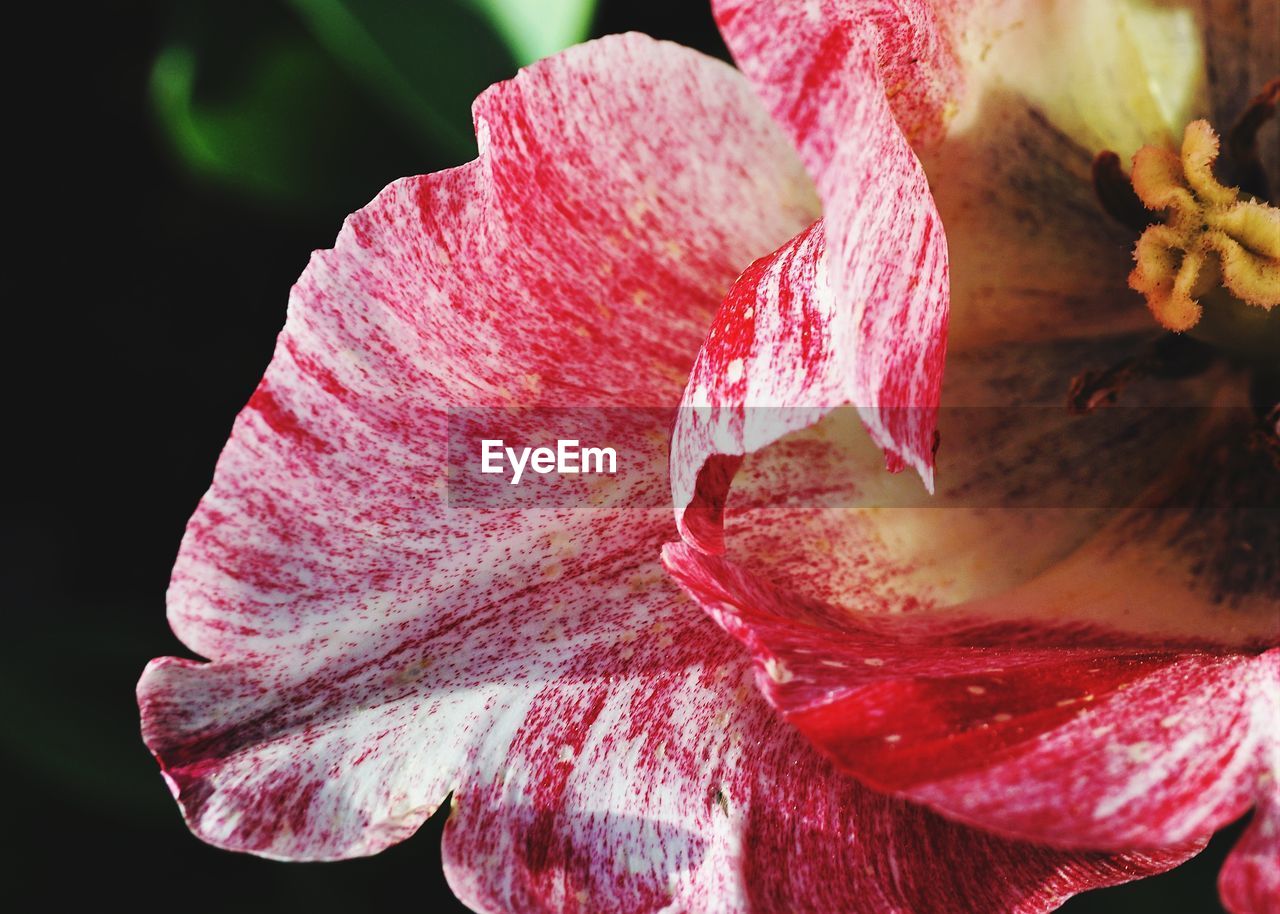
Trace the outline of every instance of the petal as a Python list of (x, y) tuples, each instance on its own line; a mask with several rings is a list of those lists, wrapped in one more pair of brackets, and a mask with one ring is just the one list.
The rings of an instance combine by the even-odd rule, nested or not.
[[(667, 567), (756, 656), (761, 687), (775, 704), (845, 769), (966, 821), (1068, 845), (1158, 843), (1212, 830), (1251, 805), (1274, 721), (1257, 713), (1272, 674), (1256, 650), (1277, 640), (1274, 564), (1263, 558), (1242, 578), (1237, 543), (1256, 546), (1274, 537), (1275, 520), (1230, 500), (1228, 510), (1116, 513), (1116, 499), (1047, 500), (1053, 511), (1008, 511), (1009, 499), (1044, 471), (1062, 468), (1077, 483), (1078, 457), (1114, 456), (1067, 439), (1061, 452), (1043, 448), (1029, 471), (1014, 466), (1006, 487), (943, 513), (884, 496), (865, 461), (843, 466), (830, 456), (831, 423), (775, 447), (773, 482), (789, 476), (786, 488), (735, 494), (733, 564), (706, 555), (727, 548), (722, 533), (728, 485), (747, 451), (819, 419), (834, 402), (756, 398), (752, 403), (808, 407), (755, 418), (710, 409), (677, 425), (673, 480), (686, 546), (669, 549)], [(868, 32), (877, 35), (882, 68), (910, 60), (892, 107), (926, 166), (951, 243), (952, 345), (981, 360), (1000, 341), (1086, 339), (1146, 325), (1144, 307), (1123, 290), (1133, 235), (1106, 221), (1090, 187), (1090, 160), (1098, 148), (1127, 148), (1183, 124), (1204, 104), (1202, 37), (1209, 48), (1208, 69), (1233, 51), (1211, 25), (1178, 7), (1120, 3), (895, 5), (895, 14), (857, 1), (843, 4), (723, 4), (717, 15), (738, 61), (798, 143), (828, 204), (823, 178), (848, 116), (820, 117), (828, 96), (814, 60)], [(832, 292), (787, 289), (791, 254), (781, 251), (772, 278), (730, 295), (732, 329), (757, 301), (776, 310), (777, 286), (822, 317)], [(819, 510), (820, 499), (836, 488), (821, 473), (834, 467), (881, 511)], [(720, 377), (747, 378), (734, 393), (761, 388), (742, 349), (718, 360)], [(1029, 430), (1013, 427), (1015, 455), (1027, 440), (1060, 441), (1034, 421)], [(713, 370), (690, 407), (720, 406)], [(1156, 477), (1178, 459), (1153, 450), (1144, 470)], [(751, 338), (719, 326), (694, 372), (723, 339)], [(1133, 547), (1135, 516), (1155, 548)], [(877, 624), (867, 619), (886, 609), (906, 614)], [(1205, 464), (1240, 478), (1238, 469), (1213, 459)], [(1165, 702), (1187, 713), (1152, 716)], [(775, 32), (800, 36), (790, 43), (770, 39)], [(932, 772), (941, 757), (959, 768)], [(1034, 642), (1062, 648), (1035, 655)], [(957, 489), (982, 477), (961, 473)], [(1015, 706), (996, 710), (984, 696)], [(1003, 679), (985, 683), (997, 664)]]
[[(1269, 644), (1279, 632), (1262, 592), (1230, 614), (1215, 606), (1208, 576), (1188, 593), (1183, 577), (1163, 572), (1154, 579), (1167, 596), (1144, 607), (1078, 599), (1070, 606), (1035, 608), (1034, 587), (1013, 602), (1007, 594), (1058, 565), (1057, 582), (1105, 592), (1112, 577), (1088, 571), (1091, 561), (1117, 575), (1154, 558), (1144, 544), (1177, 538), (1178, 517), (1167, 514), (1164, 535), (1149, 531), (1129, 550), (1130, 527), (1157, 518), (1154, 511), (1123, 522), (1119, 510), (1181, 464), (1195, 473), (1214, 464), (1213, 454), (1183, 453), (1208, 419), (1238, 417), (1245, 410), (1214, 407), (1222, 382), (1217, 376), (1136, 381), (1124, 390), (1124, 407), (1081, 417), (1062, 408), (1069, 387), (1082, 368), (1112, 365), (1143, 350), (1140, 337), (1104, 342), (1057, 341), (1034, 346), (999, 346), (953, 354), (941, 414), (943, 472), (936, 495), (929, 498), (910, 482), (877, 472), (877, 456), (839, 410), (811, 433), (794, 436), (746, 462), (749, 472), (735, 484), (732, 530), (738, 560), (763, 567), (798, 593), (863, 611), (870, 605), (949, 606), (992, 596), (980, 615), (1064, 617), (1088, 624), (1121, 625), (1145, 637), (1201, 638), (1232, 646)], [(707, 552), (723, 552), (723, 514), (729, 486), (743, 455), (819, 420), (829, 410), (799, 404), (839, 401), (824, 385), (830, 359), (817, 332), (834, 311), (823, 268), (821, 223), (773, 255), (754, 264), (731, 290), (692, 373), (673, 439), (672, 482), (683, 538)], [(1267, 492), (1203, 492), (1207, 504), (1265, 505)], [(789, 326), (804, 356), (789, 365), (767, 345), (787, 335)], [(1251, 516), (1236, 510), (1212, 522), (1201, 518), (1193, 527), (1221, 526), (1223, 543), (1240, 539), (1228, 527)], [(1222, 466), (1211, 475), (1220, 480), (1251, 476), (1243, 466)], [(1189, 566), (1193, 558), (1169, 550), (1164, 566)], [(1173, 504), (1190, 505), (1203, 496), (1183, 491)], [(1110, 533), (1084, 549), (1085, 542), (1109, 527)], [(716, 406), (727, 401), (751, 405), (732, 409)]]
[[(811, 424), (848, 397), (835, 350), (841, 311), (833, 299), (826, 272), (826, 237), (821, 220), (773, 254), (752, 264), (733, 286), (716, 317), (691, 372), (673, 433), (670, 477), (681, 536), (711, 552), (723, 549), (721, 523), (725, 497), (742, 455), (765, 446), (787, 433)], [(747, 409), (749, 402), (774, 408)]]
[[(782, 714), (840, 767), (873, 786), (925, 803), (953, 818), (1000, 832), (1071, 847), (1157, 846), (1209, 834), (1256, 802), (1267, 746), (1275, 747), (1276, 718), (1262, 713), (1275, 667), (1253, 653), (1280, 641), (1280, 566), (1259, 546), (1277, 537), (1276, 479), (1248, 447), (1249, 410), (1167, 407), (1212, 400), (1221, 385), (1213, 378), (1132, 386), (1124, 396), (1137, 407), (1072, 417), (1060, 404), (1074, 366), (1132, 351), (1132, 340), (1104, 344), (1055, 343), (954, 354), (942, 413), (943, 465), (938, 495), (928, 499), (877, 473), (873, 448), (840, 410), (743, 462), (727, 509), (728, 476), (703, 469), (686, 518), (691, 545), (668, 550), (667, 570), (756, 657), (760, 687)], [(731, 429), (749, 447), (757, 430), (812, 422), (804, 410), (757, 408)], [(775, 288), (747, 273), (726, 300), (731, 317), (754, 307), (750, 292)], [(705, 432), (696, 408), (681, 423)], [(704, 554), (727, 550), (733, 563)]]
[[(1194, 852), (1199, 845), (1117, 856), (1055, 852), (972, 831), (841, 777), (769, 709), (751, 686), (749, 670), (733, 644), (708, 636), (685, 617), (661, 633), (675, 640), (666, 647), (650, 635), (635, 642), (627, 664), (646, 675), (550, 686), (532, 709), (560, 739), (497, 732), (470, 794), (461, 792), (445, 833), (445, 865), (461, 899), (478, 910), (567, 912), (608, 910), (718, 912), (946, 912), (1049, 911), (1074, 892), (1163, 870)], [(595, 724), (584, 732), (577, 711), (586, 704)]]
[[(1026, 364), (1005, 355), (984, 365), (973, 353), (957, 357), (948, 384), (965, 406), (943, 411), (944, 439), (958, 446), (936, 498), (911, 500), (877, 478), (869, 449), (837, 415), (745, 462), (726, 521), (729, 562), (684, 550), (670, 551), (667, 565), (684, 587), (757, 657), (761, 685), (776, 707), (843, 768), (871, 784), (923, 802), (965, 822), (1058, 845), (1084, 847), (1152, 846), (1210, 832), (1252, 805), (1267, 745), (1275, 746), (1275, 720), (1261, 713), (1274, 667), (1256, 653), (1280, 641), (1280, 567), (1258, 546), (1276, 537), (1275, 476), (1255, 465), (1241, 428), (1227, 421), (1220, 435), (1200, 442), (1170, 408), (1103, 411), (1120, 422), (1034, 405), (990, 410), (980, 404), (1022, 388), (1027, 366), (1053, 390), (1055, 346), (1022, 350)], [(1213, 428), (1238, 414), (1200, 409)], [(1160, 481), (1149, 486), (1152, 466), (1162, 467)]]
[(958, 613), (854, 618), (838, 609), (803, 602), (722, 559), (679, 545), (666, 548), (667, 569), (721, 624), (749, 647), (757, 662), (757, 681), (771, 704), (841, 768), (873, 786), (925, 803), (950, 817), (1005, 834), (1073, 847), (1156, 847), (1204, 836), (1242, 814), (1256, 800), (1268, 753), (1274, 750), (1277, 650), (1257, 657), (1138, 644), (1102, 630), (1026, 623), (994, 623)]
[[(958, 45), (961, 31), (973, 3), (942, 3), (925, 0), (885, 3), (874, 0), (821, 0), (815, 4), (794, 0), (713, 0), (714, 15), (731, 52), (771, 112), (792, 138), (821, 189), (836, 190), (847, 142), (864, 129), (855, 115), (871, 100), (864, 99), (868, 78), (878, 73), (888, 93), (893, 115), (911, 140), (930, 143), (945, 131), (950, 109), (964, 85)], [(869, 53), (871, 74), (863, 73)]]
[(1250, 825), (1224, 864), (1219, 877), (1219, 887), (1224, 906), (1233, 914), (1272, 914), (1280, 909), (1280, 855), (1280, 798), (1277, 794), (1276, 777), (1274, 773), (1266, 786), (1266, 792), (1254, 812)]
[[(235, 426), (208, 493), (188, 526), (169, 592), (170, 624), (187, 646), (216, 663), (162, 660), (151, 665), (139, 686), (144, 732), (196, 833), (218, 845), (278, 857), (322, 859), (370, 853), (412, 832), (466, 775), (480, 722), (519, 711), (535, 691), (595, 650), (651, 623), (652, 602), (632, 595), (626, 581), (662, 578), (655, 560), (671, 515), (661, 508), (662, 477), (638, 477), (628, 493), (653, 511), (598, 510), (481, 512), (450, 505), (446, 471), (449, 406), (510, 407), (506, 433), (517, 442), (538, 430), (528, 406), (673, 404), (709, 314), (740, 267), (814, 218), (809, 181), (784, 140), (732, 68), (674, 46), (628, 35), (573, 49), (484, 94), (475, 107), (481, 157), (463, 168), (396, 183), (348, 221), (333, 250), (318, 253), (295, 287), (273, 364)], [(618, 430), (639, 463), (660, 461), (664, 436), (622, 416)]]
[[(797, 316), (758, 338), (757, 356), (791, 372), (797, 364), (804, 378), (781, 381), (789, 405), (821, 409), (849, 400), (863, 408), (868, 428), (887, 454), (891, 470), (911, 466), (931, 486), (934, 413), (940, 392), (947, 323), (947, 253), (941, 225), (923, 172), (907, 137), (937, 133), (954, 71), (944, 28), (928, 4), (910, 3), (872, 10), (866, 4), (725, 2), (716, 4), (716, 15), (731, 49), (770, 110), (791, 136), (817, 184), (824, 211), (825, 260), (832, 304), (817, 311), (800, 305)], [(723, 368), (711, 353), (705, 372)], [(930, 74), (926, 81), (913, 78), (916, 67)]]

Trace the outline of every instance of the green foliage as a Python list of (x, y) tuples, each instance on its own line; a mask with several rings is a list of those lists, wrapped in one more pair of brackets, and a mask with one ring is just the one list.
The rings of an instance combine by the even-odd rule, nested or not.
[(289, 0), (278, 3), (230, 6), (199, 0), (179, 6), (173, 34), (154, 62), (149, 87), (158, 123), (180, 163), (193, 175), (283, 206), (331, 205), (337, 200), (358, 205), (370, 190), (403, 173), (428, 171), (465, 161), (476, 154), (469, 105), (487, 86), (513, 75), (517, 66), (559, 50), (586, 36), (596, 0)]
[(583, 40), (588, 33), (595, 8), (595, 0), (465, 0), (472, 6), (483, 13), (502, 37), (518, 63), (523, 66)]
[(429, 3), (405, 3), (398, 0), (289, 0), (320, 44), (381, 103), (426, 142), (439, 144), (461, 160), (474, 154), (469, 109), (472, 100), (491, 83), (510, 76), (516, 68), (510, 56), (485, 20), (463, 5), (446, 0)]
[(158, 56), (151, 73), (151, 94), (159, 120), (182, 162), (200, 177), (212, 178), (269, 198), (286, 199), (304, 196), (322, 177), (314, 150), (324, 137), (331, 112), (319, 100), (341, 98), (346, 87), (336, 82), (324, 59), (304, 44), (288, 41), (246, 62), (245, 87), (233, 97), (219, 102), (200, 101), (196, 96), (197, 73), (200, 62), (198, 51), (185, 44), (172, 44)]

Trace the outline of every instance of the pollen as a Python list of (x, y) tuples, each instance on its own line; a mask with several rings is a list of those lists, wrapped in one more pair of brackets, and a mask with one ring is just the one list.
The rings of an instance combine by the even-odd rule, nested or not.
[(1163, 213), (1163, 221), (1150, 225), (1141, 235), (1133, 252), (1136, 265), (1129, 277), (1129, 287), (1143, 294), (1156, 320), (1169, 331), (1181, 332), (1196, 326), (1203, 313), (1202, 298), (1221, 287), (1243, 303), (1269, 311), (1280, 302), (1280, 210), (1219, 183), (1212, 170), (1219, 151), (1219, 138), (1207, 122), (1199, 119), (1186, 126), (1180, 155), (1162, 147), (1144, 146), (1134, 155), (1132, 177), (1133, 187), (1146, 209)]

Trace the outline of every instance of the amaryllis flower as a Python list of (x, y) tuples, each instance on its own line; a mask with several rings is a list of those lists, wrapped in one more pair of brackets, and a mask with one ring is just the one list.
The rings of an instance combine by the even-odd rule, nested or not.
[[(451, 796), (443, 865), (458, 897), (479, 911), (1025, 912), (1050, 910), (1075, 892), (1164, 870), (1196, 852), (1214, 830), (1257, 807), (1220, 880), (1225, 904), (1238, 913), (1280, 906), (1280, 627), (1275, 404), (1275, 138), (1260, 130), (1274, 108), (1280, 34), (1274, 2), (742, 1), (715, 10), (742, 72), (680, 47), (628, 34), (572, 48), (487, 91), (474, 106), (480, 157), (463, 168), (396, 182), (348, 221), (332, 250), (317, 253), (294, 289), (274, 360), (235, 428), (182, 545), (169, 594), (169, 621), (187, 647), (212, 661), (156, 660), (139, 683), (144, 733), (193, 831), (212, 844), (275, 858), (319, 861), (372, 853), (406, 837)], [(547, 411), (566, 409), (635, 466), (664, 462), (669, 440), (641, 417), (679, 403), (666, 474), (625, 474), (598, 500), (465, 503), (453, 498), (450, 410), (480, 409), (506, 441), (539, 445)]]

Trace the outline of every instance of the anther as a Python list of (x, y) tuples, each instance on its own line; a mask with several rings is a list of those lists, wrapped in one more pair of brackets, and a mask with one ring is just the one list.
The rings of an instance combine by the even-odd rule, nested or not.
[(1188, 336), (1175, 334), (1163, 334), (1134, 355), (1121, 360), (1109, 368), (1084, 372), (1073, 379), (1068, 392), (1067, 410), (1076, 415), (1085, 415), (1101, 407), (1114, 404), (1127, 385), (1142, 378), (1169, 379), (1184, 379), (1200, 375), (1213, 364), (1214, 354), (1211, 347)]
[(1144, 295), (1154, 316), (1168, 331), (1183, 332), (1199, 323), (1203, 310), (1199, 300), (1221, 284), (1240, 302), (1267, 310), (1280, 303), (1280, 210), (1253, 199), (1240, 199), (1240, 189), (1221, 185), (1211, 170), (1218, 155), (1219, 139), (1206, 121), (1194, 121), (1186, 127), (1180, 156), (1164, 148), (1145, 146), (1133, 157), (1132, 188), (1148, 210), (1164, 212), (1164, 221), (1146, 228), (1134, 249), (1136, 265), (1129, 278), (1130, 287)]

